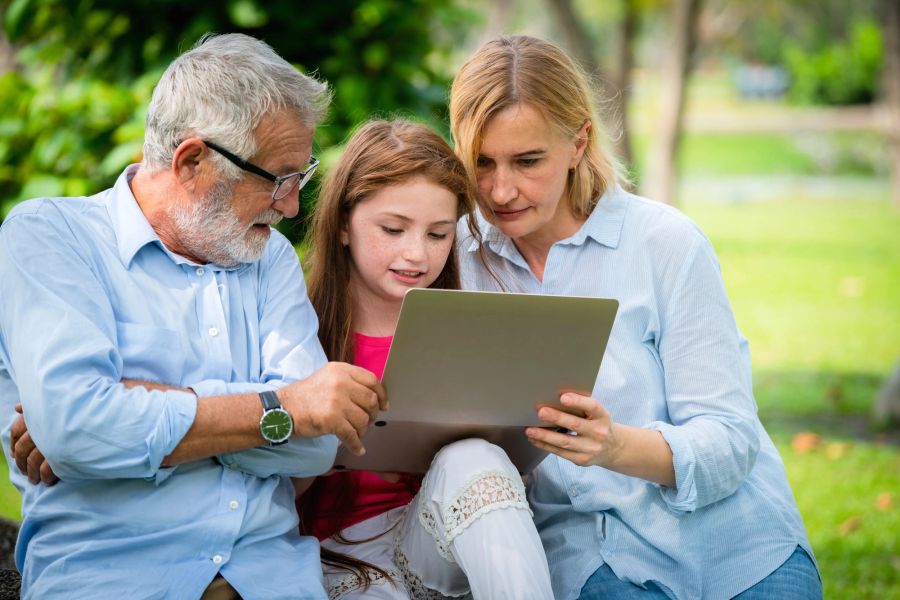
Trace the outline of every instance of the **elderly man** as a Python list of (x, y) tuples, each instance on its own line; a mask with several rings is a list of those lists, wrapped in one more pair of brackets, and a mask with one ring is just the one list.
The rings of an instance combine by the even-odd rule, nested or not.
[(316, 540), (299, 536), (290, 477), (314, 476), (330, 468), (339, 440), (361, 454), (360, 437), (386, 399), (378, 381), (364, 369), (327, 361), (317, 339), (317, 323), (292, 246), (270, 226), (298, 213), (298, 193), (318, 162), (310, 155), (314, 128), (329, 102), (325, 85), (301, 74), (260, 41), (239, 34), (208, 38), (170, 64), (154, 92), (148, 113), (143, 163), (127, 168), (112, 188), (90, 198), (33, 199), (14, 208), (0, 229), (0, 404), (4, 448), (8, 450), (15, 405), (21, 403), (29, 431), (16, 443), (36, 445), (60, 481), (55, 485), (28, 485), (8, 454), (12, 481), (23, 495), (23, 520), (16, 553), (25, 598), (200, 598), (218, 590), (248, 598), (324, 598)]

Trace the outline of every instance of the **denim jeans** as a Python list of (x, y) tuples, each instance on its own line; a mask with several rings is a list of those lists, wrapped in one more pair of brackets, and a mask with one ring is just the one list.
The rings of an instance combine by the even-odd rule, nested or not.
[[(822, 585), (817, 571), (811, 559), (805, 551), (798, 546), (794, 553), (778, 568), (761, 581), (736, 596), (734, 600), (821, 600), (823, 596)], [(605, 600), (609, 599), (624, 600), (662, 600), (670, 597), (661, 587), (652, 582), (647, 582), (647, 589), (618, 579), (608, 565), (604, 565), (592, 574), (581, 590), (579, 600)]]

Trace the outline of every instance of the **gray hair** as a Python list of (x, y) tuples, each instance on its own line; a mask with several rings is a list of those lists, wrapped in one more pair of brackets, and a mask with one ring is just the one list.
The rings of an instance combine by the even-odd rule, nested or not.
[[(170, 165), (177, 145), (187, 137), (197, 136), (217, 143), (246, 159), (257, 152), (254, 131), (264, 116), (280, 109), (293, 109), (303, 123), (312, 128), (324, 119), (331, 96), (327, 84), (301, 73), (264, 42), (243, 34), (208, 35), (201, 38), (193, 48), (173, 61), (165, 71), (153, 92), (148, 111), (143, 149), (143, 166), (151, 172), (158, 172)], [(216, 153), (212, 153), (217, 165), (227, 179), (235, 179), (241, 170)]]

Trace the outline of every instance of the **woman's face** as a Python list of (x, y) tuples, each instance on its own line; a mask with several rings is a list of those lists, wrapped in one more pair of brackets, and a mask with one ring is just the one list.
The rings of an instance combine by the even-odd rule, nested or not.
[(477, 178), (479, 197), (488, 219), (512, 240), (526, 241), (531, 237), (561, 239), (574, 233), (573, 226), (577, 229), (577, 223), (568, 203), (563, 197), (566, 187), (569, 170), (577, 166), (586, 145), (586, 130), (574, 139), (567, 139), (551, 126), (540, 111), (528, 104), (520, 104), (503, 109), (488, 121), (484, 130), (482, 146), (477, 161)]
[(422, 177), (416, 177), (410, 180), (380, 189), (354, 206), (351, 211), (347, 228), (341, 234), (343, 244), (349, 247), (352, 262), (351, 285), (357, 302), (377, 301), (401, 302), (408, 289), (429, 287), (443, 270), (453, 244), (456, 224), (458, 199), (454, 193)]

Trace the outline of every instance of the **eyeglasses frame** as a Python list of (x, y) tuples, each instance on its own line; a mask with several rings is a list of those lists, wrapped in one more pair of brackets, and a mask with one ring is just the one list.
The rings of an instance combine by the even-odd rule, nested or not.
[(258, 166), (237, 156), (231, 152), (212, 142), (205, 140), (201, 140), (208, 147), (218, 153), (243, 170), (261, 177), (275, 184), (272, 194), (273, 201), (280, 200), (288, 196), (293, 185), (287, 186), (287, 191), (279, 197), (278, 192), (284, 183), (292, 178), (298, 178), (297, 192), (304, 187), (319, 164), (319, 160), (315, 156), (310, 156), (308, 166), (304, 170), (281, 176), (277, 176)]

